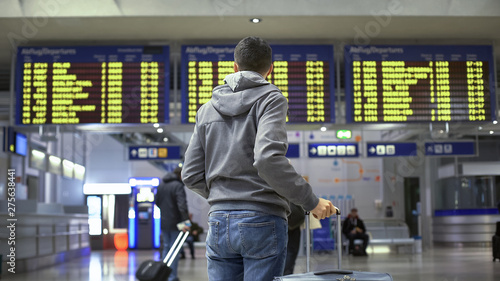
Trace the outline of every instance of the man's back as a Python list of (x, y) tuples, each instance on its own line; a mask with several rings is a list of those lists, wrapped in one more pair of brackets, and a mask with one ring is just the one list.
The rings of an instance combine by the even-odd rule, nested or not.
[(193, 185), (191, 165), (194, 161), (209, 163), (203, 170), (208, 190), (202, 191), (211, 206), (211, 211), (222, 210), (254, 210), (286, 218), (289, 208), (287, 198), (312, 209), (318, 203), (310, 188), (303, 188), (307, 184), (296, 172), (285, 157), (287, 146), (287, 138), (285, 126), (285, 119), (287, 108), (287, 101), (278, 88), (265, 80), (260, 74), (250, 71), (241, 71), (227, 76), (225, 80), (227, 84), (215, 88), (211, 101), (201, 107), (197, 114), (197, 121), (195, 132), (199, 147), (203, 151), (204, 159), (193, 160), (196, 152), (192, 141), (186, 155), (186, 162), (184, 168), (184, 180), (187, 186)]

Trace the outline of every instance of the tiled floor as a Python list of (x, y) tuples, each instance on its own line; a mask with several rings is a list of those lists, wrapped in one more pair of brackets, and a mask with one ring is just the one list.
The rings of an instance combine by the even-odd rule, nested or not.
[[(368, 257), (360, 257), (344, 256), (342, 268), (355, 270), (389, 272), (396, 281), (467, 281), (471, 280), (478, 281), (500, 281), (500, 261), (492, 262), (491, 248), (436, 248), (426, 251), (422, 254), (394, 254), (384, 253), (372, 254)], [(12, 274), (4, 271), (2, 279), (6, 280), (21, 281), (51, 280), (66, 281), (128, 281), (136, 280), (134, 276), (135, 270), (141, 262), (154, 256), (158, 259), (159, 255), (152, 251), (133, 251), (127, 252), (105, 251), (93, 251), (91, 255), (70, 261), (66, 263), (28, 273), (20, 273)], [(208, 280), (206, 270), (206, 262), (203, 249), (197, 249), (195, 260), (189, 258), (181, 261), (179, 265), (179, 276), (182, 281), (193, 281)], [(316, 270), (322, 270), (336, 267), (337, 261), (335, 253), (327, 254), (321, 254), (315, 253), (312, 258), (311, 269)], [(303, 272), (305, 268), (305, 258), (300, 256), (297, 261), (296, 272)]]

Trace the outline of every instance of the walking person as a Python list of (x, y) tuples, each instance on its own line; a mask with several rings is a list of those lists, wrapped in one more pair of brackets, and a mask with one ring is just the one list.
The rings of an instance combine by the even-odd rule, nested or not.
[[(172, 173), (168, 173), (164, 176), (160, 185), (158, 186), (155, 198), (155, 203), (159, 208), (161, 212), (161, 233), (163, 240), (163, 245), (162, 258), (163, 260), (174, 243), (179, 233), (177, 226), (178, 223), (183, 222), (189, 219), (189, 216), (184, 185), (181, 180), (181, 168), (176, 168)], [(178, 281), (177, 272), (179, 257), (178, 255), (175, 260), (171, 265), (172, 271), (169, 277), (168, 281)], [(189, 230), (186, 226), (185, 231)]]

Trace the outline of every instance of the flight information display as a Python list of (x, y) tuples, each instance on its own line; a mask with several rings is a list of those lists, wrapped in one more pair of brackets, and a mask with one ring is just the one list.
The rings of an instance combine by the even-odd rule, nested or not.
[[(289, 108), (288, 123), (330, 123), (335, 122), (334, 103), (334, 78), (333, 45), (272, 45), (274, 70), (267, 79), (271, 83), (277, 86), (288, 101)], [(213, 45), (209, 46), (191, 45), (182, 47), (181, 81), (182, 123), (195, 123), (196, 113), (200, 106), (211, 100), (212, 90), (215, 86), (224, 84), (224, 77), (234, 72), (234, 45)]]
[(495, 96), (493, 51), (491, 46), (350, 46), (345, 46), (346, 122), (445, 122), (490, 121), (495, 120), (495, 109), (496, 105)]
[(17, 55), (16, 74), (16, 94), (17, 100), (16, 123), (23, 125), (62, 124), (78, 124), (97, 123), (108, 124), (131, 123), (156, 123), (169, 121), (169, 46), (81, 46), (79, 47), (19, 47)]

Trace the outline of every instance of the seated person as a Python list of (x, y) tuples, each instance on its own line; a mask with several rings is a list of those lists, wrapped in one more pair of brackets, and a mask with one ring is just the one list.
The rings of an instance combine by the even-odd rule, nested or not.
[(353, 208), (350, 213), (344, 221), (342, 225), (342, 231), (345, 236), (349, 239), (349, 253), (354, 255), (354, 250), (355, 246), (354, 244), (354, 240), (359, 239), (363, 240), (363, 244), (360, 254), (366, 256), (366, 249), (368, 245), (369, 237), (366, 233), (366, 229), (364, 224), (362, 220), (358, 216), (358, 210), (355, 208)]

